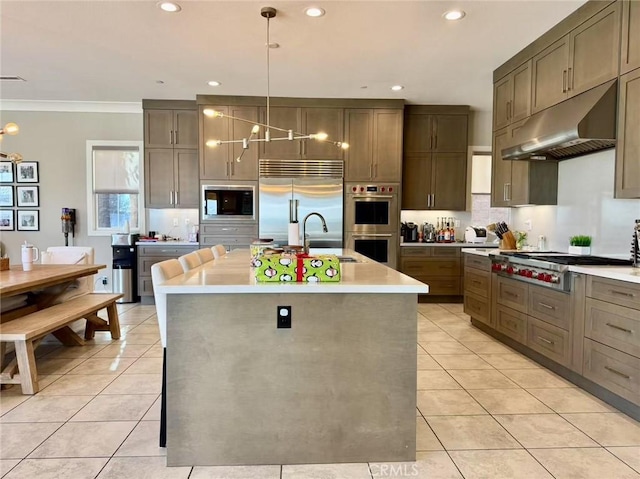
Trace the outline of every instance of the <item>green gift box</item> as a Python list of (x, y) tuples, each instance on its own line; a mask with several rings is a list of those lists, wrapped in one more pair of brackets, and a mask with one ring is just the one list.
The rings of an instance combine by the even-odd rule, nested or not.
[(255, 260), (255, 276), (257, 281), (262, 282), (336, 282), (340, 281), (340, 264), (336, 255), (320, 255), (312, 256), (306, 255), (274, 254), (261, 256)]

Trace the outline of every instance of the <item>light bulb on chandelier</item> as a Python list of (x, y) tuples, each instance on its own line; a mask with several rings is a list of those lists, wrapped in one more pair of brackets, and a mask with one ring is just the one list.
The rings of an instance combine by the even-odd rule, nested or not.
[[(269, 22), (271, 18), (275, 18), (277, 12), (275, 8), (271, 7), (263, 7), (261, 10), (261, 16), (267, 19), (266, 45), (267, 55), (267, 85), (266, 108), (266, 123), (261, 123), (225, 114), (220, 111), (209, 108), (203, 109), (203, 114), (210, 118), (226, 118), (247, 123), (253, 124), (250, 137), (234, 140), (229, 140), (211, 139), (206, 141), (205, 145), (212, 148), (220, 145), (227, 144), (241, 143), (243, 149), (239, 157), (235, 158), (238, 163), (251, 143), (258, 142), (286, 141), (303, 140), (312, 140), (324, 142), (332, 144), (341, 149), (349, 149), (349, 144), (345, 142), (335, 141), (329, 139), (328, 134), (321, 132), (310, 134), (303, 134), (290, 129), (285, 129), (279, 128), (270, 124), (270, 50), (271, 46), (269, 30)], [(286, 133), (286, 136), (278, 137), (271, 136), (271, 130)], [(254, 138), (260, 131), (261, 127), (264, 128), (264, 138)]]

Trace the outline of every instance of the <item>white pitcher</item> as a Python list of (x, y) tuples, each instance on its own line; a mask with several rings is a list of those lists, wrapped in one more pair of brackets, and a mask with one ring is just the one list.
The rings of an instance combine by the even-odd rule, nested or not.
[(25, 242), (22, 246), (22, 262), (24, 271), (28, 271), (32, 270), (33, 263), (39, 259), (39, 249), (33, 245), (29, 244), (25, 241)]

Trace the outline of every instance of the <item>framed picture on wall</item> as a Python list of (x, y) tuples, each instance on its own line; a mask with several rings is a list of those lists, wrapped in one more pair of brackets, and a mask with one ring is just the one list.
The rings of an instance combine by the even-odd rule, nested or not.
[(17, 230), (22, 231), (39, 231), (39, 210), (17, 210)]
[(10, 207), (14, 206), (13, 186), (0, 186), (0, 207)]
[(0, 210), (0, 231), (12, 231), (15, 229), (14, 222), (14, 210)]
[(14, 181), (13, 163), (10, 161), (0, 161), (0, 183), (13, 183)]
[(16, 182), (21, 183), (38, 183), (39, 179), (38, 162), (34, 161), (24, 161), (16, 165)]
[(17, 204), (18, 207), (39, 207), (39, 186), (16, 186), (16, 190)]

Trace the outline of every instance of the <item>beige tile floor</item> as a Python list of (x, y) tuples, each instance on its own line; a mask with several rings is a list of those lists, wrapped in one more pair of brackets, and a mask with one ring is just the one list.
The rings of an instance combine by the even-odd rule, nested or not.
[(159, 415), (162, 357), (154, 306), (119, 305), (124, 338), (112, 342), (107, 333), (98, 333), (90, 345), (80, 348), (61, 348), (54, 340), (42, 344), (37, 351), (42, 391), (33, 397), (21, 395), (19, 385), (0, 392), (0, 476), (7, 478), (124, 479), (336, 479), (409, 478), (524, 479), (529, 478), (640, 479), (640, 424), (471, 326), (460, 304), (419, 304), (418, 323), (417, 462), (404, 463), (337, 464), (321, 465), (273, 465), (242, 467), (165, 467), (165, 450), (158, 447)]

